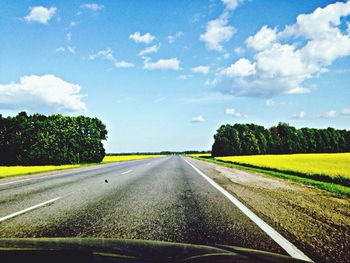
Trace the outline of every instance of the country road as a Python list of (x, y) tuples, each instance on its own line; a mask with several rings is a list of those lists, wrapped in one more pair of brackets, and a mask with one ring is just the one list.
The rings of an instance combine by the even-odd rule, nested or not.
[(159, 240), (203, 244), (215, 243), (233, 245), (286, 254), (288, 253), (269, 236), (239, 208), (196, 170), (194, 159), (175, 156), (156, 158), (103, 165), (74, 170), (57, 172), (48, 176), (21, 177), (8, 181), (0, 181), (0, 237), (96, 237)]

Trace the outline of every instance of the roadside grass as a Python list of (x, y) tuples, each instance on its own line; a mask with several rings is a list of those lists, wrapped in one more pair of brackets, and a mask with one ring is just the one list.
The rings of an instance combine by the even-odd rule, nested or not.
[(320, 181), (320, 180), (313, 179), (300, 176), (278, 171), (270, 170), (263, 168), (248, 166), (241, 164), (236, 164), (236, 163), (219, 160), (206, 156), (198, 156), (188, 155), (191, 157), (196, 159), (213, 163), (231, 168), (233, 168), (245, 171), (259, 173), (271, 176), (290, 180), (296, 182), (315, 187), (333, 193), (337, 194), (339, 196), (346, 197), (350, 197), (350, 187), (336, 183)]
[(78, 164), (58, 165), (54, 165), (32, 166), (0, 166), (0, 179), (8, 178), (15, 176), (21, 176), (33, 174), (40, 173), (70, 169), (96, 165), (110, 163), (115, 162), (119, 162), (135, 160), (158, 157), (162, 155), (112, 155), (110, 156), (106, 156), (101, 163), (90, 163)]

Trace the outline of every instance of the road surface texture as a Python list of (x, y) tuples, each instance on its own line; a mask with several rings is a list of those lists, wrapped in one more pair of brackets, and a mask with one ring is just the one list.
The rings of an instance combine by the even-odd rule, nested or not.
[(346, 262), (349, 258), (349, 221), (350, 205), (348, 200), (333, 197), (323, 192), (280, 180), (243, 172), (192, 159), (175, 156), (164, 157), (110, 164), (51, 173), (44, 175), (35, 175), (0, 181), (0, 237), (95, 237), (157, 240), (203, 244), (227, 244), (287, 254), (285, 250), (233, 203), (194, 168), (191, 164), (212, 178), (240, 200), (257, 215), (308, 256), (317, 261)]

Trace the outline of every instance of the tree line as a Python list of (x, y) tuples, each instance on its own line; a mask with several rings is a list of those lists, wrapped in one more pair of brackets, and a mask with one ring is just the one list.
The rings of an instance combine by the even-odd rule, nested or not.
[(262, 126), (253, 124), (239, 124), (229, 125), (231, 124), (222, 125), (214, 136), (214, 143), (212, 147), (212, 156), (248, 155), (257, 154), (281, 154), (304, 153), (327, 153), (350, 152), (350, 131), (344, 130), (338, 130), (330, 127), (326, 129), (304, 128), (298, 129), (286, 123), (281, 123), (268, 129)]
[(107, 137), (107, 133), (106, 126), (97, 118), (93, 118), (82, 116), (70, 117), (57, 114), (47, 116), (39, 114), (28, 115), (23, 111), (16, 116), (12, 117), (3, 117), (0, 113), (0, 165), (54, 165), (84, 163), (101, 162), (105, 155), (105, 150), (102, 143)]
[(185, 151), (169, 151), (151, 152), (130, 152), (122, 153), (124, 152), (114, 153), (107, 153), (106, 155), (116, 156), (121, 155), (177, 155), (196, 154), (205, 154), (210, 153), (210, 150), (204, 151), (192, 150), (189, 150)]

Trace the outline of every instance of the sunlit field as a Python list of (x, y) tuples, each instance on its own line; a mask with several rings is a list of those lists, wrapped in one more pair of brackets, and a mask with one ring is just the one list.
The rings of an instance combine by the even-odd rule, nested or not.
[(143, 159), (149, 158), (160, 157), (163, 155), (111, 155), (109, 156), (105, 156), (104, 160), (103, 158), (103, 163), (118, 162), (127, 161)]
[(299, 154), (277, 155), (264, 155), (242, 156), (238, 156), (218, 157), (214, 159), (228, 162), (262, 168), (295, 174), (303, 176), (332, 182), (332, 181), (344, 184), (349, 185), (350, 181), (350, 153), (333, 153), (329, 154)]
[(54, 165), (34, 166), (0, 166), (0, 178), (4, 178), (19, 175), (33, 174), (36, 173), (47, 172), (57, 170), (61, 170), (73, 168), (77, 168), (82, 166), (82, 164), (76, 164), (72, 165)]
[(203, 157), (203, 158), (207, 157), (211, 157), (211, 153), (197, 153), (195, 154), (188, 154), (188, 156), (193, 157)]
[[(54, 165), (32, 166), (0, 166), (0, 179), (15, 176), (32, 174), (46, 172), (62, 170), (67, 169), (76, 168), (95, 164), (72, 164), (70, 165)], [(127, 161), (142, 159), (155, 157), (159, 157), (161, 155), (116, 155), (114, 156), (105, 156), (102, 163), (107, 163)]]

